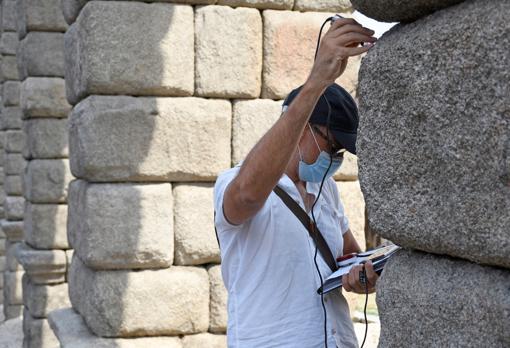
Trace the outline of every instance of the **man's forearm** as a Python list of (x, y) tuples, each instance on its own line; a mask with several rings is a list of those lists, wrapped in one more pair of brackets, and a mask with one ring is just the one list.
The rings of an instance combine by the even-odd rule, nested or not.
[[(243, 204), (253, 207), (256, 211), (265, 201), (278, 181), (285, 171), (290, 160), (295, 151), (303, 131), (320, 96), (328, 86), (307, 81), (286, 112), (275, 124), (259, 141), (250, 152), (244, 161), (238, 175), (228, 187), (227, 193)], [(247, 217), (233, 218), (233, 223), (244, 221), (251, 214), (251, 209), (247, 209)]]

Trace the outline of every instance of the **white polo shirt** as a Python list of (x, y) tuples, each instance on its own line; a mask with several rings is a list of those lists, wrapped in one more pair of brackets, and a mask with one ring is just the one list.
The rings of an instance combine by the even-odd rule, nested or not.
[[(261, 210), (253, 217), (242, 225), (232, 225), (225, 219), (222, 208), (224, 191), (240, 170), (238, 165), (219, 176), (214, 188), (215, 220), (221, 248), (223, 281), (228, 291), (228, 347), (243, 348), (257, 347), (262, 348), (315, 348), (324, 347), (324, 317), (320, 297), (317, 290), (321, 284), (314, 262), (315, 245), (306, 229), (275, 193), (271, 193)], [(319, 200), (314, 210), (317, 224), (335, 257), (341, 256), (343, 251), (343, 234), (349, 229), (334, 179), (328, 179), (325, 183)], [(358, 347), (357, 342), (347, 303), (340, 291), (334, 291), (325, 295), (327, 318), (328, 348)], [(277, 184), (304, 208), (303, 200), (296, 187), (285, 174)], [(331, 271), (319, 252), (317, 260), (323, 279), (330, 275)], [(320, 184), (307, 183), (307, 192), (317, 195)]]

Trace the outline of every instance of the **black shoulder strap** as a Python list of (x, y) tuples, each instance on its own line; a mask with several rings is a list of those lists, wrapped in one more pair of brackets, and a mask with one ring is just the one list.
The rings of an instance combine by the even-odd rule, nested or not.
[(303, 210), (301, 206), (280, 187), (276, 186), (273, 190), (285, 204), (294, 214), (301, 222), (307, 230), (314, 241), (322, 256), (330, 268), (333, 272), (337, 270), (337, 264), (333, 255), (326, 241), (321, 233), (317, 227), (310, 218), (308, 214)]

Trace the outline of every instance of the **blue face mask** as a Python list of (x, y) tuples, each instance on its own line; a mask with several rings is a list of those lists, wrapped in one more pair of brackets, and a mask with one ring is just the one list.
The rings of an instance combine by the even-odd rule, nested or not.
[[(323, 179), (327, 179), (333, 175), (340, 167), (343, 161), (343, 157), (336, 157), (336, 156), (331, 159), (331, 155), (325, 151), (321, 151), (316, 161), (312, 164), (308, 164), (303, 161), (300, 150), (298, 148), (301, 159), (299, 163), (298, 173), (300, 179), (307, 182), (311, 182), (320, 183)], [(316, 140), (312, 130), (310, 130), (318, 148), (320, 148)]]

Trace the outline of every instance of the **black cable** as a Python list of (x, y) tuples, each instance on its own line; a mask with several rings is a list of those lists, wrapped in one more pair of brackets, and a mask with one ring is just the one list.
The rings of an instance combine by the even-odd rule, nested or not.
[(365, 267), (363, 264), (363, 282), (365, 289), (365, 293), (366, 297), (364, 307), (364, 311), (365, 329), (364, 338), (362, 344), (360, 348), (363, 348), (366, 341), (368, 330), (367, 308), (368, 300), (368, 284), (366, 274)]

